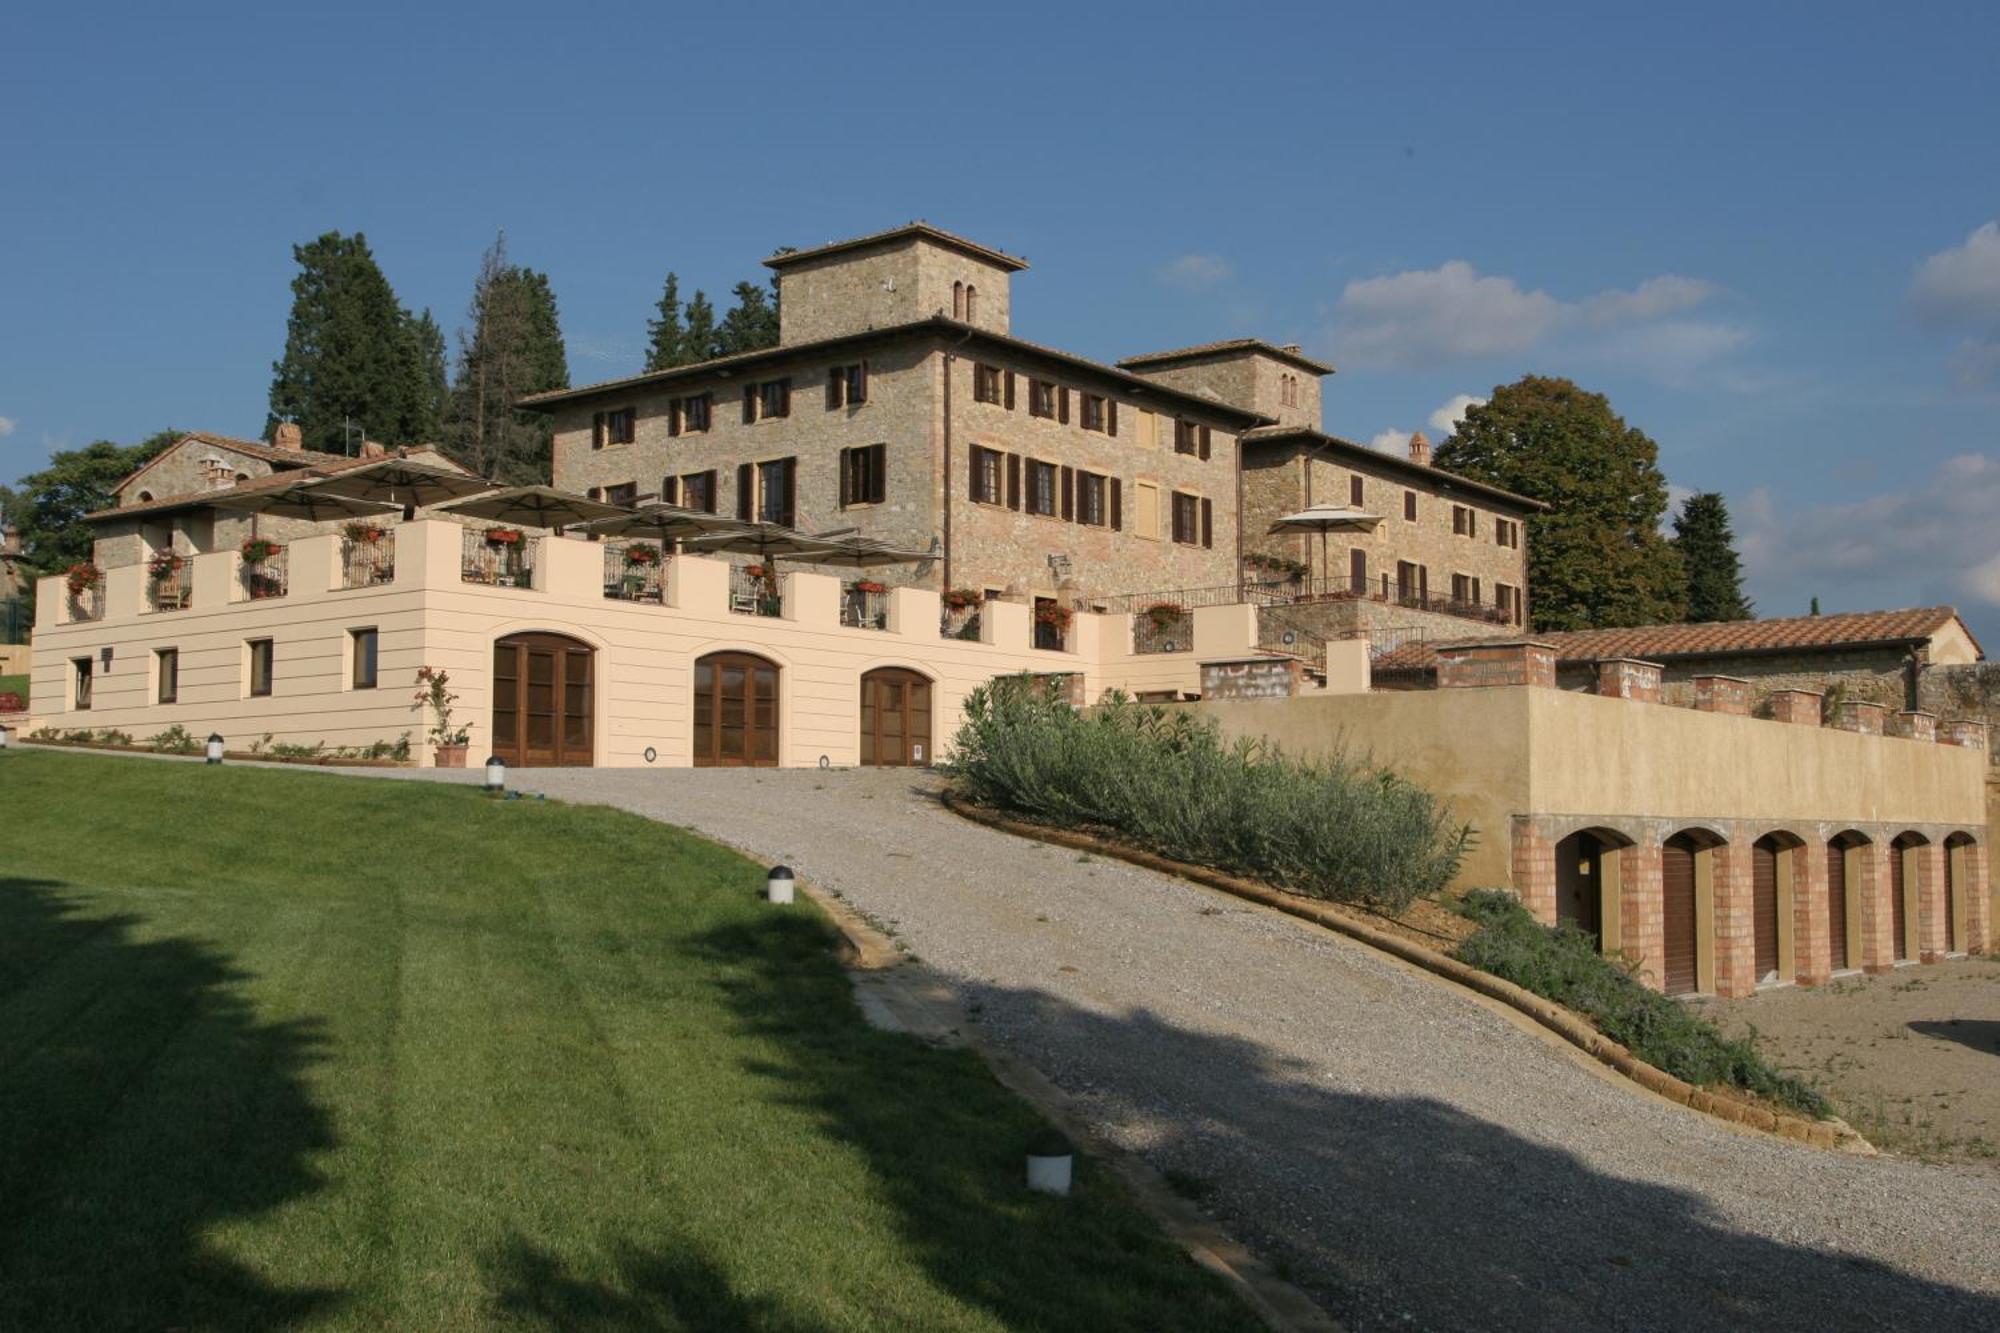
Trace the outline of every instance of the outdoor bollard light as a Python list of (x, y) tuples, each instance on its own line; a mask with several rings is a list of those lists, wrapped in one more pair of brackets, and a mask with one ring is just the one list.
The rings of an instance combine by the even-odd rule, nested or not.
[(780, 865), (770, 869), (767, 880), (767, 901), (776, 904), (789, 904), (794, 901), (795, 877), (790, 868)]
[(4, 750), (8, 747), (9, 741), (9, 730), (5, 727), (0, 725), (0, 750)]
[(217, 765), (223, 763), (224, 747), (224, 741), (219, 733), (211, 733), (206, 742), (205, 751), (205, 762), (210, 765)]
[(1031, 1191), (1066, 1197), (1071, 1191), (1074, 1148), (1065, 1140), (1051, 1133), (1030, 1145), (1026, 1159), (1027, 1186)]
[(505, 791), (506, 765), (498, 756), (492, 756), (485, 763), (485, 791), (496, 795)]

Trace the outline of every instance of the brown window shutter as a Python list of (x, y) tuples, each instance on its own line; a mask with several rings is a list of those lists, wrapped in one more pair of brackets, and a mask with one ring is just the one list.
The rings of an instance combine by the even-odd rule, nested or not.
[(754, 472), (751, 463), (738, 464), (737, 473), (737, 517), (742, 520), (750, 520), (754, 513)]
[(705, 511), (712, 514), (717, 512), (718, 502), (718, 473), (712, 469), (705, 473)]
[(1021, 507), (1021, 460), (1019, 455), (1009, 453), (1007, 457), (1007, 504), (1009, 508), (1018, 511)]
[(1071, 467), (1065, 466), (1060, 469), (1060, 507), (1061, 517), (1067, 521), (1074, 521), (1074, 472)]
[(1201, 460), (1206, 461), (1211, 458), (1211, 428), (1203, 424), (1199, 429), (1199, 442), (1198, 455)]
[(1111, 529), (1115, 531), (1122, 530), (1122, 484), (1120, 478), (1114, 477), (1109, 480), (1109, 505), (1110, 511), (1109, 520)]
[(1070, 419), (1070, 392), (1065, 385), (1057, 390), (1058, 421), (1063, 424), (1067, 424)]
[(868, 394), (868, 364), (864, 358), (858, 365), (850, 405), (866, 403)]
[(742, 421), (746, 424), (753, 424), (756, 419), (756, 386), (747, 383), (743, 388), (742, 403)]
[(842, 390), (844, 386), (844, 373), (842, 367), (831, 367), (828, 372), (826, 387), (826, 407), (831, 410), (842, 406)]
[(791, 384), (790, 378), (786, 377), (780, 381), (778, 416), (789, 416)]
[(1006, 410), (1012, 411), (1015, 407), (1015, 373), (1009, 368), (1004, 375), (1004, 406)]
[(664, 503), (671, 504), (679, 504), (679, 478), (672, 476), (667, 476), (662, 480), (661, 496)]
[(844, 448), (839, 451), (838, 460), (839, 482), (839, 506), (843, 508), (848, 507), (852, 501), (851, 475), (853, 450)]
[(682, 403), (680, 399), (672, 399), (669, 404), (668, 419), (667, 423), (669, 437), (676, 437), (681, 433), (682, 411)]
[(1118, 405), (1116, 400), (1108, 400), (1106, 406), (1106, 420), (1108, 433), (1114, 437), (1118, 434)]
[(1358, 508), (1364, 505), (1364, 480), (1359, 474), (1350, 478), (1350, 501), (1351, 505)]
[(975, 445), (968, 449), (968, 496), (975, 502), (987, 502), (989, 498), (984, 493), (984, 470), (983, 466), (985, 450)]
[(795, 526), (796, 512), (796, 459), (787, 459), (783, 471), (782, 522), (787, 526)]
[(593, 419), (592, 449), (599, 449), (604, 448), (605, 428), (605, 414), (601, 412), (596, 412)]
[(873, 489), (870, 497), (873, 502), (881, 503), (886, 501), (887, 453), (887, 444), (879, 444), (872, 447), (875, 463), (873, 470)]
[(1213, 548), (1212, 502), (1209, 498), (1203, 498), (1200, 503), (1200, 529), (1201, 545), (1205, 548)]

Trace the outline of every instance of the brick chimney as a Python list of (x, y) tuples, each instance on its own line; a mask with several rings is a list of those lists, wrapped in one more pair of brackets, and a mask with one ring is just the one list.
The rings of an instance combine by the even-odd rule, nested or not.
[(1413, 463), (1423, 466), (1429, 466), (1431, 462), (1431, 447), (1427, 437), (1420, 431), (1413, 433), (1409, 441), (1409, 458)]
[(302, 428), (295, 422), (281, 422), (276, 425), (273, 435), (273, 444), (276, 448), (291, 450), (303, 450)]

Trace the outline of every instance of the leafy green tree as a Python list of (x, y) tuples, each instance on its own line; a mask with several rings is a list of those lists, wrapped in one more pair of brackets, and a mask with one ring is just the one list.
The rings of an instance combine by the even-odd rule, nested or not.
[(292, 282), (293, 297), (284, 355), (273, 367), (266, 434), (281, 416), (297, 420), (307, 448), (337, 453), (349, 451), (349, 422), (369, 438), (392, 444), (412, 444), (434, 438), (436, 421), (427, 414), (423, 344), (418, 323), (401, 307), (361, 233), (349, 237), (331, 231), (307, 245), (293, 247), (300, 270)]
[(427, 307), (415, 321), (413, 331), (417, 345), (422, 376), (423, 430), (418, 438), (427, 443), (439, 441), (450, 410), (447, 348), (444, 334)]
[(1724, 497), (1720, 493), (1702, 492), (1689, 496), (1675, 518), (1672, 544), (1680, 555), (1686, 576), (1686, 619), (1691, 622), (1746, 620), (1755, 614), (1741, 587), (1741, 570)]
[(718, 354), (716, 350), (718, 334), (713, 306), (703, 291), (698, 289), (685, 308), (685, 326), (681, 342), (683, 361), (678, 364), (689, 364), (710, 359)]
[(1678, 621), (1685, 587), (1678, 554), (1657, 530), (1669, 502), (1655, 442), (1614, 413), (1607, 399), (1563, 379), (1528, 375), (1514, 384), (1497, 387), (1487, 404), (1471, 407), (1435, 453), (1436, 466), (1544, 501), (1552, 510), (1529, 517), (1527, 528), (1531, 609), (1536, 629), (1563, 630)]
[[(102, 439), (80, 448), (53, 453), (46, 467), (21, 478), (15, 488), (0, 487), (0, 517), (17, 528), (26, 564), (38, 575), (52, 575), (92, 556), (94, 530), (81, 520), (84, 514), (111, 507), (115, 485), (183, 436), (183, 432), (166, 429), (130, 447)], [(33, 582), (28, 583), (28, 595), (32, 600)]]
[(717, 331), (716, 355), (728, 355), (776, 346), (779, 338), (778, 311), (764, 289), (753, 282), (742, 281), (732, 289), (736, 304), (725, 314)]
[(513, 484), (546, 483), (550, 475), (552, 432), (548, 415), (518, 409), (522, 396), (569, 386), (568, 369), (555, 300), (547, 275), (508, 263), (503, 232), (483, 257), (468, 315), (468, 328), (460, 331), (460, 357), (445, 434), (446, 447), (458, 461), (480, 474)]
[(677, 274), (671, 271), (666, 276), (662, 297), (657, 305), (657, 317), (648, 320), (649, 349), (644, 370), (651, 372), (686, 364), (700, 358), (687, 356), (685, 344), (685, 327), (682, 317)]

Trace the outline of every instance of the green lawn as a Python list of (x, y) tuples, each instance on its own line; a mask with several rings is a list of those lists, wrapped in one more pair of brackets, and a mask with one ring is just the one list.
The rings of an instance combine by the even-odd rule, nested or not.
[(1053, 1329), (1254, 1328), (1248, 1312), (1153, 1230), (1104, 1174), (1080, 1162), (1080, 1192), (1065, 1202), (1025, 1193), (1020, 1159), (1039, 1122), (966, 1052), (940, 1052), (862, 1024), (815, 910), (763, 905), (760, 867), (702, 840), (608, 809), (488, 800), (470, 788), (15, 750), (0, 760), (0, 1328), (530, 1327)]
[(8, 675), (0, 674), (0, 694), (17, 693), (25, 703), (30, 699), (30, 678), (29, 674)]

